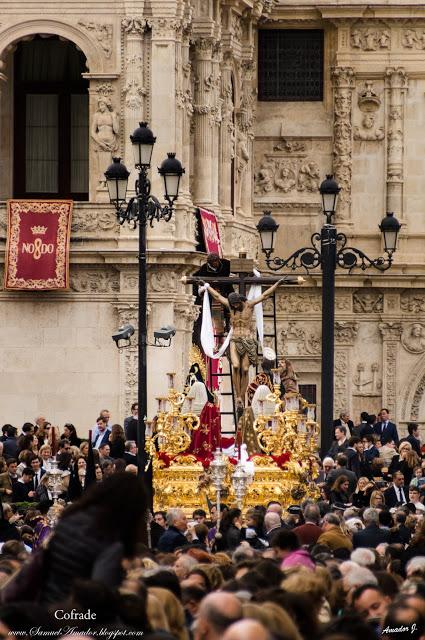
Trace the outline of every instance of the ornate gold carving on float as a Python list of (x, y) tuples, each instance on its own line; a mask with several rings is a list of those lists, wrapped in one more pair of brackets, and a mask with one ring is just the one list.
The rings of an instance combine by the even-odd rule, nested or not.
[[(154, 422), (153, 432), (146, 440), (146, 450), (152, 457), (155, 510), (179, 506), (183, 507), (188, 513), (201, 506), (205, 508), (210, 500), (216, 505), (218, 496), (229, 505), (236, 504), (244, 508), (277, 500), (285, 506), (298, 502), (308, 497), (318, 498), (319, 493), (314, 481), (318, 471), (316, 452), (318, 447), (319, 427), (314, 416), (316, 406), (307, 403), (298, 392), (288, 392), (281, 399), (279, 376), (279, 370), (274, 370), (274, 390), (267, 399), (275, 404), (273, 415), (263, 415), (260, 403), (260, 411), (254, 424), (260, 447), (264, 454), (251, 456), (249, 463), (224, 456), (219, 450), (214, 455), (214, 460), (209, 464), (186, 452), (191, 442), (191, 432), (199, 428), (199, 418), (191, 412), (180, 413), (186, 396), (174, 389), (174, 374), (169, 374), (168, 398), (158, 398), (158, 413)], [(220, 478), (216, 478), (214, 463), (219, 459), (226, 462), (220, 465)]]

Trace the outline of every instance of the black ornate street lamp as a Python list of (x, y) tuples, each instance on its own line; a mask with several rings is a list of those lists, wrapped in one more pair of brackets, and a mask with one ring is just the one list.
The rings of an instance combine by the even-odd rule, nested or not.
[(164, 181), (166, 205), (161, 205), (157, 198), (150, 193), (151, 185), (148, 174), (151, 164), (152, 152), (156, 139), (146, 122), (142, 122), (130, 137), (133, 148), (135, 167), (139, 173), (135, 186), (135, 196), (126, 201), (126, 196), (129, 173), (119, 158), (113, 158), (113, 162), (105, 173), (111, 203), (115, 206), (119, 223), (129, 222), (135, 229), (139, 224), (139, 303), (138, 326), (139, 333), (138, 348), (138, 462), (139, 474), (145, 476), (146, 488), (150, 495), (150, 499), (152, 503), (152, 482), (150, 473), (145, 474), (147, 458), (145, 450), (145, 421), (147, 414), (147, 369), (146, 365), (147, 345), (147, 321), (146, 317), (147, 303), (146, 240), (147, 223), (153, 226), (154, 221), (163, 220), (167, 222), (172, 218), (174, 201), (178, 198), (180, 179), (185, 171), (181, 164), (175, 157), (175, 153), (169, 153), (158, 170)]
[(320, 186), (323, 213), (326, 217), (326, 222), (319, 233), (314, 233), (311, 238), (311, 246), (300, 248), (287, 258), (272, 257), (278, 225), (273, 218), (270, 211), (265, 211), (257, 226), (266, 263), (270, 270), (275, 271), (285, 268), (293, 270), (303, 268), (308, 272), (320, 266), (322, 270), (322, 352), (321, 395), (321, 425), (322, 429), (321, 448), (323, 456), (329, 450), (332, 440), (334, 388), (334, 331), (335, 309), (335, 271), (338, 266), (351, 272), (356, 266), (364, 270), (371, 267), (383, 272), (391, 267), (401, 225), (392, 213), (387, 213), (379, 226), (384, 240), (384, 251), (386, 256), (372, 259), (359, 249), (347, 245), (347, 236), (343, 233), (338, 233), (333, 221), (340, 187), (329, 174)]

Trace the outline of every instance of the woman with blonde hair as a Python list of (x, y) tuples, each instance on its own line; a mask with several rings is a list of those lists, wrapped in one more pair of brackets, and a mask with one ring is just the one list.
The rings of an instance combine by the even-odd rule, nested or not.
[(40, 447), (39, 451), (39, 455), (42, 461), (42, 468), (46, 470), (46, 471), (49, 470), (51, 461), (52, 459), (52, 450), (50, 444), (45, 444)]
[[(159, 587), (148, 587), (148, 594), (153, 596), (159, 600), (167, 622), (168, 622), (169, 632), (178, 640), (189, 640), (189, 636), (188, 631), (185, 625), (185, 616), (183, 607), (179, 601), (173, 593), (167, 589)], [(149, 619), (151, 620), (150, 614)]]
[(88, 455), (89, 446), (89, 442), (87, 441), (83, 441), (80, 445), (80, 451), (82, 456), (87, 459)]
[(266, 602), (259, 604), (249, 602), (242, 604), (243, 618), (255, 620), (259, 622), (269, 631), (271, 635), (278, 637), (283, 637), (287, 640), (301, 640), (301, 635), (293, 621), (285, 610), (278, 605), (272, 602)]
[(317, 616), (320, 622), (328, 622), (331, 617), (330, 606), (327, 598), (329, 594), (329, 583), (322, 572), (313, 572), (301, 566), (297, 571), (291, 573), (282, 583), (282, 588), (286, 591), (297, 594), (301, 594), (308, 593), (315, 606)]
[(360, 509), (368, 506), (370, 502), (370, 498), (373, 488), (373, 483), (369, 481), (368, 477), (359, 477), (356, 488), (354, 492), (351, 497), (352, 502), (353, 506)]
[(406, 487), (410, 485), (413, 475), (414, 468), (420, 464), (420, 460), (415, 451), (413, 451), (412, 446), (409, 441), (402, 441), (399, 446), (399, 451), (398, 455), (394, 456), (388, 469), (388, 473), (391, 477), (395, 472), (400, 471), (404, 476), (404, 483)]
[(383, 508), (385, 504), (385, 500), (383, 492), (380, 490), (376, 490), (372, 492), (370, 499), (370, 505), (368, 505), (372, 508), (382, 509)]

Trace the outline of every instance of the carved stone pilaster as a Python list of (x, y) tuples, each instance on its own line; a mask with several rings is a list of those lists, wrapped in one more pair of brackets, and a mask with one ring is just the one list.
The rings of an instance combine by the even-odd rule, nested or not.
[(235, 133), (234, 94), (232, 82), (232, 61), (230, 53), (224, 56), (221, 74), (221, 94), (223, 102), (222, 107), (221, 139), (220, 176), (219, 184), (220, 188), (220, 200), (223, 212), (232, 213), (232, 161), (235, 157)]
[(338, 415), (341, 411), (346, 410), (351, 411), (351, 370), (348, 365), (350, 361), (350, 356), (351, 348), (354, 344), (358, 331), (359, 326), (357, 322), (353, 321), (336, 321), (334, 328), (335, 349), (334, 372), (334, 414)]
[(387, 407), (391, 413), (395, 416), (397, 406), (396, 402), (397, 394), (396, 380), (398, 359), (398, 353), (399, 345), (402, 333), (402, 324), (399, 322), (387, 322), (379, 324), (379, 329), (381, 333), (383, 344), (383, 378), (382, 401), (383, 406)]
[(392, 211), (402, 215), (403, 199), (403, 188), (404, 172), (403, 168), (404, 152), (404, 105), (408, 84), (408, 76), (403, 68), (395, 68), (391, 67), (386, 70), (387, 89), (389, 94), (389, 114), (388, 129), (387, 160), (387, 211)]
[(211, 118), (214, 108), (213, 102), (214, 98), (213, 49), (216, 42), (211, 38), (199, 38), (195, 43), (195, 58), (194, 62), (195, 82), (194, 127), (194, 163), (196, 170), (194, 177), (194, 201), (198, 204), (213, 205), (212, 183), (211, 178), (213, 171), (213, 147), (214, 131), (211, 125)]
[(137, 328), (138, 318), (138, 305), (127, 303), (113, 304), (118, 316), (118, 327), (127, 324), (131, 324), (135, 327), (136, 331), (132, 338), (132, 345), (120, 351), (119, 359), (120, 397), (119, 415), (124, 416), (130, 415), (130, 408), (132, 403), (137, 401), (138, 385), (138, 350), (137, 346), (138, 340)]
[(251, 179), (252, 171), (253, 140), (254, 136), (253, 127), (255, 119), (255, 95), (253, 85), (253, 80), (255, 68), (254, 60), (247, 58), (242, 60), (240, 74), (240, 103), (237, 113), (236, 154), (236, 207), (239, 213), (249, 216), (252, 212), (252, 181)]
[[(138, 126), (138, 122), (146, 119), (146, 107), (145, 103), (147, 92), (145, 81), (145, 74), (146, 70), (144, 62), (143, 49), (143, 40), (146, 27), (145, 22), (137, 18), (131, 17), (127, 17), (122, 20), (122, 27), (124, 42), (124, 52), (123, 61), (125, 72), (125, 81), (122, 91), (124, 98), (124, 118), (126, 127), (125, 144), (125, 165), (131, 167), (133, 163), (131, 144), (129, 136), (134, 130)], [(130, 187), (133, 185), (130, 180)]]
[(333, 170), (335, 178), (341, 188), (337, 213), (338, 218), (342, 220), (349, 220), (351, 216), (351, 191), (353, 130), (352, 129), (352, 95), (354, 88), (354, 70), (350, 67), (333, 67), (332, 74), (334, 93)]

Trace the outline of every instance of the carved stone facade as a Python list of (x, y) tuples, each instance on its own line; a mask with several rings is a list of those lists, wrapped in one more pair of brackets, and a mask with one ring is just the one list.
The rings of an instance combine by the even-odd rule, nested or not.
[[(136, 176), (129, 136), (140, 121), (147, 120), (157, 138), (151, 166), (157, 167), (169, 151), (175, 151), (185, 167), (173, 220), (148, 229), (148, 333), (164, 324), (174, 324), (177, 330), (171, 350), (148, 348), (149, 418), (155, 409), (155, 397), (166, 392), (166, 371), (176, 370), (179, 383), (184, 379), (194, 317), (192, 290), (181, 283), (181, 276), (192, 274), (204, 259), (196, 250), (194, 207), (203, 205), (217, 213), (225, 258), (234, 258), (243, 253), (262, 264), (255, 226), (264, 209), (270, 209), (279, 224), (275, 254), (284, 257), (308, 243), (322, 225), (318, 187), (325, 174), (333, 172), (341, 187), (337, 215), (337, 228), (347, 234), (348, 242), (374, 258), (383, 253), (377, 225), (388, 209), (404, 224), (393, 268), (385, 273), (337, 274), (335, 341), (335, 410), (348, 409), (357, 421), (360, 409), (376, 412), (384, 402), (403, 426), (412, 418), (425, 423), (425, 271), (423, 263), (425, 153), (421, 133), (425, 116), (425, 21), (420, 3), (392, 0), (349, 3), (304, 1), (287, 6), (274, 0), (228, 2), (213, 0), (104, 4), (87, 0), (83, 10), (75, 1), (50, 4), (3, 1), (0, 28), (0, 196), (2, 201), (14, 196), (15, 149), (13, 145), (14, 86), (13, 76), (15, 49), (38, 34), (73, 43), (85, 57), (84, 79), (88, 82), (88, 201), (75, 202), (72, 226), (70, 291), (30, 295), (0, 291), (4, 354), (0, 366), (2, 421), (21, 423), (44, 411), (55, 422), (75, 421), (81, 430), (93, 423), (99, 410), (106, 405), (120, 422), (135, 399), (137, 387), (137, 349), (117, 351), (110, 336), (122, 321), (136, 321), (138, 293), (137, 231), (118, 224), (105, 187), (103, 173), (112, 155), (120, 155), (131, 172), (128, 195), (133, 195)], [(258, 101), (258, 29), (322, 29), (324, 33), (323, 100), (288, 102)], [(293, 359), (301, 384), (315, 384), (320, 398), (321, 283), (319, 270), (302, 288), (281, 289), (276, 298), (278, 351)], [(4, 260), (6, 225), (5, 205), (0, 203), (0, 263)], [(163, 186), (155, 171), (151, 172), (152, 192), (162, 199)], [(27, 407), (23, 407), (14, 389), (26, 387)]]

